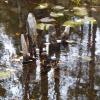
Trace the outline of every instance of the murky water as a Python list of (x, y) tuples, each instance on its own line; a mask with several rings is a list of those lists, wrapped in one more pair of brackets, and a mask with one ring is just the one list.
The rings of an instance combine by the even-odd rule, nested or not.
[[(43, 55), (42, 54), (40, 58), (38, 51), (37, 54), (37, 59), (32, 62), (23, 65), (22, 62), (22, 58), (18, 56), (16, 56), (16, 49), (18, 49), (16, 45), (16, 41), (20, 40), (17, 38), (15, 42), (14, 37), (11, 33), (10, 35), (9, 32), (12, 32), (10, 29), (10, 31), (6, 29), (7, 27), (3, 21), (0, 26), (0, 75), (2, 71), (6, 72), (10, 72), (5, 78), (1, 78), (1, 74), (0, 77), (0, 99), (3, 100), (99, 100), (100, 98), (100, 61), (100, 31), (100, 27), (97, 27), (96, 34), (93, 30), (93, 26), (91, 33), (89, 30), (89, 26), (85, 22), (83, 29), (83, 35), (81, 36), (75, 33), (71, 33), (69, 40), (73, 40), (74, 42), (75, 43), (70, 43), (66, 45), (60, 44), (59, 45), (57, 49), (58, 50), (50, 51), (49, 48), (50, 44), (48, 43), (49, 41), (49, 35), (46, 34), (45, 39), (46, 37), (46, 43), (44, 44), (48, 47), (46, 47), (46, 53), (50, 56)], [(14, 29), (13, 34), (18, 31), (16, 31)]]

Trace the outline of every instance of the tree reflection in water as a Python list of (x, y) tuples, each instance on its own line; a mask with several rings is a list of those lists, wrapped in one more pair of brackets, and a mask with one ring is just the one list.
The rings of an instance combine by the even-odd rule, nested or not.
[(23, 75), (22, 76), (23, 82), (24, 96), (24, 100), (29, 100), (31, 98), (31, 94), (33, 90), (36, 76), (36, 62), (34, 61), (35, 62), (31, 62), (27, 64), (24, 64), (23, 67)]
[[(96, 74), (95, 68), (97, 66), (95, 60), (96, 55), (95, 54), (95, 49), (96, 41), (95, 43), (96, 34), (96, 30), (97, 26), (96, 25), (92, 25), (82, 26), (82, 30), (83, 34), (81, 35), (81, 39), (80, 41), (80, 36), (76, 34), (72, 34), (75, 32), (71, 32), (69, 39), (73, 39), (79, 42), (76, 44), (66, 44), (68, 45), (61, 44), (59, 45), (55, 43), (56, 44), (51, 44), (48, 46), (49, 50), (49, 55), (42, 55), (44, 52), (41, 50), (40, 56), (38, 62), (41, 64), (37, 64), (37, 60), (30, 63), (26, 64), (23, 65), (22, 81), (23, 89), (20, 89), (22, 93), (23, 90), (23, 99), (26, 100), (34, 99), (36, 100), (40, 99), (45, 100), (67, 100), (88, 100), (86, 99), (92, 100), (96, 100), (97, 98), (98, 89), (94, 88), (99, 85), (97, 84), (96, 83), (96, 78), (98, 78), (94, 75)], [(26, 17), (29, 11), (32, 11), (33, 7), (29, 7), (29, 4), (34, 5), (29, 3), (35, 0), (27, 0), (29, 1), (24, 0), (21, 1), (17, 0), (17, 4), (11, 6), (15, 6), (18, 10), (14, 9), (12, 10), (13, 7), (8, 10), (7, 9), (3, 9), (2, 8), (0, 20), (1, 18), (3, 23), (4, 21), (7, 32), (12, 34), (9, 34), (13, 36), (15, 35), (12, 33), (16, 33), (17, 31), (21, 33), (26, 33), (25, 26), (26, 26), (24, 21), (26, 20)], [(40, 34), (38, 40), (39, 48), (43, 49), (44, 44), (43, 38), (44, 40), (44, 35), (48, 35), (46, 34)], [(80, 57), (82, 56), (88, 56), (93, 59), (90, 61), (85, 61)], [(24, 4), (22, 1), (26, 2), (24, 6)], [(43, 33), (42, 32), (38, 30), (39, 33)], [(60, 33), (61, 32), (56, 33), (59, 35)], [(47, 0), (42, 0), (45, 1), (49, 1)], [(4, 15), (3, 11), (4, 12), (6, 13)], [(10, 85), (12, 83), (10, 82), (9, 82)], [(13, 87), (7, 86), (11, 88)], [(8, 83), (8, 81), (7, 82), (4, 83)], [(21, 13), (20, 11), (21, 8)], [(92, 26), (92, 31), (91, 29)], [(39, 75), (38, 77), (36, 76)]]

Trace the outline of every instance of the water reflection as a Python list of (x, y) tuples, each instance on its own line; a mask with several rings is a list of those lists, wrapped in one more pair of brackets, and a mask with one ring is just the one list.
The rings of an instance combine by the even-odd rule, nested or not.
[[(37, 59), (32, 62), (23, 65), (23, 72), (21, 76), (22, 77), (16, 77), (17, 73), (15, 74), (13, 78), (15, 83), (12, 82), (12, 77), (4, 82), (2, 83), (6, 85), (7, 89), (8, 94), (13, 93), (13, 96), (11, 97), (6, 96), (5, 98), (20, 98), (19, 100), (23, 98), (24, 100), (34, 99), (51, 100), (75, 100), (73, 99), (80, 100), (86, 100), (90, 99), (91, 100), (93, 99), (94, 100), (97, 98), (98, 88), (99, 87), (95, 80), (96, 76), (95, 75), (95, 66), (96, 68), (95, 61), (96, 60), (95, 57), (96, 57), (95, 48), (96, 43), (95, 39), (97, 34), (96, 31), (96, 26), (97, 28), (96, 24), (91, 31), (91, 34), (89, 31), (88, 25), (83, 27), (83, 36), (81, 39), (77, 40), (79, 42), (78, 43), (73, 45), (69, 44), (65, 46), (66, 45), (58, 44), (54, 44), (57, 46), (58, 50), (51, 48), (54, 46), (49, 47), (50, 49), (48, 55), (46, 52), (42, 51), (40, 55), (37, 56)], [(69, 38), (72, 39), (76, 40), (80, 36), (71, 34)], [(93, 59), (91, 60), (85, 60), (81, 57), (87, 57), (85, 56), (89, 56)], [(19, 93), (19, 91), (21, 92), (21, 96), (22, 98), (18, 97)], [(10, 84), (12, 84), (12, 86), (7, 85), (6, 82)], [(8, 90), (7, 88), (9, 87), (12, 89)], [(91, 45), (87, 45), (90, 43), (91, 43)], [(53, 51), (52, 53), (52, 49), (54, 49)], [(87, 32), (88, 34), (84, 33)], [(20, 79), (22, 80), (17, 80)]]
[[(41, 71), (41, 100), (48, 100), (48, 76), (47, 76), (47, 71), (45, 73)], [(45, 66), (41, 66), (41, 68), (43, 68), (42, 70), (45, 70)], [(44, 68), (43, 68), (44, 67)]]
[(89, 91), (88, 89), (89, 92), (88, 93), (89, 99), (94, 99), (95, 100), (96, 98), (96, 90), (94, 89), (95, 81), (95, 41), (96, 35), (97, 25), (94, 24), (92, 30), (92, 38), (91, 43), (92, 41), (91, 51), (91, 55), (92, 61), (89, 62)]
[(29, 100), (31, 96), (32, 90), (33, 92), (35, 77), (36, 79), (36, 62), (35, 61), (24, 65), (23, 68), (23, 73), (22, 78), (23, 76), (22, 80), (23, 78), (23, 83), (24, 95), (23, 93), (24, 97), (24, 100)]
[(57, 65), (57, 67), (54, 72), (55, 84), (54, 88), (55, 86), (54, 90), (55, 89), (56, 100), (60, 100), (60, 86), (59, 88), (60, 84), (60, 78), (59, 80), (60, 76), (60, 69)]
[[(10, 66), (12, 69), (12, 73), (11, 77), (3, 80), (0, 79), (0, 91), (1, 89), (0, 95), (0, 99), (3, 100), (10, 100), (14, 99), (23, 100), (32, 100), (30, 99), (37, 100), (95, 100), (99, 100), (100, 94), (100, 67), (99, 69), (100, 63), (99, 64), (100, 56), (100, 49), (99, 51), (100, 43), (100, 28), (99, 28), (95, 25), (91, 25), (87, 22), (85, 22), (81, 30), (83, 34), (81, 36), (72, 31), (70, 34), (69, 39), (73, 40), (78, 42), (75, 44), (65, 44), (61, 43), (57, 44), (55, 41), (55, 37), (54, 39), (53, 37), (54, 41), (50, 39), (50, 35), (44, 33), (39, 35), (38, 38), (39, 42), (40, 54), (38, 52), (36, 58), (33, 62), (31, 62), (24, 64), (21, 70), (19, 67), (23, 65), (15, 63), (14, 66)], [(14, 33), (18, 30), (19, 32), (20, 30), (21, 29), (14, 27), (19, 25), (17, 24), (22, 22), (19, 22), (21, 20), (19, 16), (16, 22), (19, 21), (15, 25), (14, 20), (17, 18), (12, 18), (11, 24), (9, 18), (7, 20), (8, 25), (5, 25), (6, 29), (8, 26), (8, 33)], [(1, 39), (2, 37), (2, 33), (0, 30), (0, 42), (7, 43)], [(7, 14), (11, 17), (13, 15), (11, 14)], [(6, 35), (6, 40), (8, 39), (9, 40), (7, 36)], [(43, 50), (41, 50), (41, 49), (43, 48), (47, 48)], [(48, 42), (52, 41), (52, 43), (51, 44)], [(12, 44), (11, 40), (9, 44)], [(14, 31), (12, 32), (12, 27)], [(4, 51), (4, 53), (7, 52), (8, 51)], [(96, 33), (96, 28), (97, 28), (97, 32)], [(38, 30), (40, 33), (42, 32)], [(46, 42), (44, 45), (44, 41)], [(0, 51), (1, 55), (2, 51)], [(18, 16), (17, 14), (14, 15)], [(22, 32), (25, 33), (25, 31)], [(1, 64), (0, 67), (2, 66)]]

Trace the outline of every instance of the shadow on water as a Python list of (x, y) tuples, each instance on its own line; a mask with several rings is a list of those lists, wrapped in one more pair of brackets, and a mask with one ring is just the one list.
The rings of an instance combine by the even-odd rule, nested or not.
[[(42, 33), (46, 35), (44, 36), (43, 34), (43, 40), (41, 39), (40, 38), (42, 38), (42, 34), (38, 36), (41, 37), (39, 38), (38, 37), (39, 45), (39, 46), (42, 50), (42, 48), (47, 47), (46, 50), (42, 51), (41, 49), (40, 54), (41, 55), (37, 55), (35, 60), (32, 62), (27, 63), (22, 65), (19, 61), (15, 62), (10, 62), (11, 65), (12, 66), (5, 66), (0, 63), (0, 70), (4, 71), (5, 71), (5, 69), (10, 72), (10, 76), (8, 72), (7, 71), (8, 78), (7, 76), (3, 77), (4, 79), (1, 78), (1, 71), (0, 72), (0, 99), (3, 100), (99, 100), (100, 98), (100, 67), (99, 69), (100, 63), (100, 49), (99, 51), (100, 43), (100, 28), (96, 25), (84, 24), (82, 31), (83, 34), (81, 36), (74, 32), (70, 33), (69, 39), (72, 40), (76, 41), (78, 43), (72, 44), (55, 44), (57, 45), (52, 44), (48, 44), (48, 42), (49, 41), (44, 39), (49, 36), (47, 35), (49, 34)], [(10, 36), (15, 37), (13, 38), (17, 37), (12, 33), (19, 33), (26, 32), (26, 30), (21, 31), (20, 28), (23, 29), (25, 23), (18, 16), (18, 14), (16, 14), (15, 19), (13, 15), (8, 13), (9, 11), (6, 9), (8, 17), (6, 18), (7, 22), (3, 21), (2, 23), (4, 23), (6, 30), (8, 34), (11, 33)], [(2, 44), (5, 45), (0, 41), (0, 61), (2, 56)], [(20, 46), (19, 39), (18, 37), (15, 42), (15, 46), (17, 41), (18, 42), (16, 48), (18, 47), (20, 49), (19, 44)], [(27, 9), (25, 13), (26, 15), (21, 14), (25, 17), (28, 12)], [(28, 10), (32, 11), (32, 8), (28, 9)], [(44, 41), (47, 42), (47, 43), (43, 44)], [(11, 59), (12, 58), (9, 58), (9, 62)], [(30, 0), (29, 1), (28, 3), (32, 1)], [(15, 10), (12, 11), (12, 8), (11, 11), (14, 12)], [(7, 15), (3, 15), (1, 16), (5, 16)], [(0, 18), (0, 19), (4, 19), (2, 18), (4, 17)], [(23, 23), (22, 27), (21, 23)], [(17, 21), (13, 20), (16, 19)], [(10, 43), (12, 43), (11, 40)], [(18, 26), (20, 27), (15, 27)], [(0, 39), (2, 38), (1, 36)], [(5, 50), (4, 53), (6, 52)]]
[(33, 89), (35, 84), (33, 83), (35, 83), (36, 73), (36, 64), (34, 61), (33, 63), (25, 64), (23, 67), (23, 73), (22, 78), (23, 82), (22, 80), (23, 86), (23, 90), (24, 88), (23, 92), (24, 90), (23, 95), (24, 95), (23, 98), (25, 100), (29, 100), (31, 96), (31, 94), (33, 90), (31, 89)]

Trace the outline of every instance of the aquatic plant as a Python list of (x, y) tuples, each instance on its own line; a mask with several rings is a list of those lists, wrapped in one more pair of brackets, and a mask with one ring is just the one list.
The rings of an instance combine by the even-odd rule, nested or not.
[(56, 21), (55, 19), (49, 17), (45, 17), (45, 18), (40, 19), (40, 22), (45, 23), (52, 23)]
[(8, 71), (0, 71), (0, 79), (5, 79), (10, 77), (10, 72)]
[(87, 17), (87, 20), (92, 24), (96, 24), (97, 23), (96, 19), (95, 19), (92, 17)]
[(73, 9), (74, 11), (74, 15), (78, 16), (83, 17), (87, 15), (88, 15), (87, 9), (84, 7), (75, 7)]
[(55, 11), (59, 11), (57, 12), (62, 11), (64, 10), (64, 7), (59, 5), (54, 6), (52, 9)]
[(37, 29), (42, 30), (46, 29), (47, 31), (51, 25), (52, 26), (54, 25), (52, 24), (40, 23), (37, 24)]
[(43, 9), (47, 9), (49, 6), (49, 4), (47, 3), (40, 3), (42, 4), (38, 4), (38, 6), (34, 9), (41, 9), (39, 10)]
[(74, 28), (75, 27), (82, 25), (83, 23), (82, 19), (75, 21), (69, 20), (64, 22), (62, 26), (69, 26)]
[(52, 12), (51, 11), (50, 16), (55, 18), (59, 17), (63, 17), (65, 15), (61, 12)]

